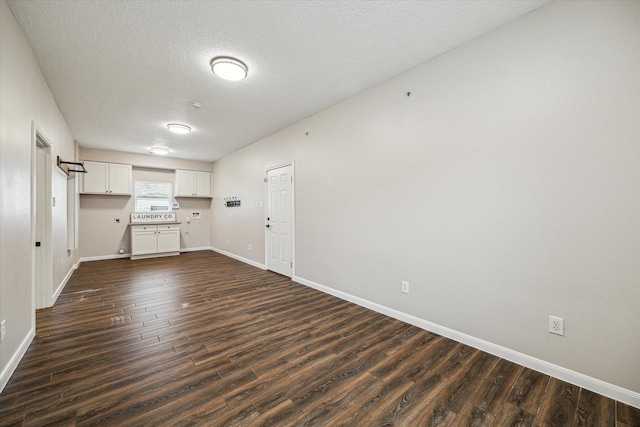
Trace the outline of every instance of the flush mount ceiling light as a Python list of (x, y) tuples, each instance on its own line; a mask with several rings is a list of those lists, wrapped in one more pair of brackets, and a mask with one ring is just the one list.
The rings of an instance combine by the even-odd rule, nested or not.
[(172, 123), (168, 124), (167, 123), (167, 128), (172, 132), (178, 134), (187, 134), (191, 132), (191, 127), (183, 124)]
[(247, 77), (248, 69), (244, 63), (234, 58), (228, 57), (217, 57), (212, 59), (211, 63), (211, 67), (214, 74), (223, 79), (233, 81), (240, 81)]
[(163, 147), (151, 147), (150, 150), (151, 153), (158, 155), (166, 155), (171, 151), (167, 148)]

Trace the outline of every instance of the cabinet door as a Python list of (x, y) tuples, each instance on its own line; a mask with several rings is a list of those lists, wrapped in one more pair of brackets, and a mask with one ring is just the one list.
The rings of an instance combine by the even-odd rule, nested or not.
[(109, 164), (109, 192), (113, 194), (132, 194), (132, 166), (123, 164)]
[(211, 195), (211, 174), (207, 172), (199, 172), (195, 171), (195, 195), (199, 196), (210, 197)]
[(193, 196), (195, 187), (195, 176), (194, 171), (180, 170), (176, 170), (176, 187), (175, 196)]
[(83, 179), (83, 186), (82, 193), (101, 193), (103, 194), (108, 192), (108, 169), (109, 165), (106, 163), (85, 161), (84, 163), (87, 173), (82, 175)]
[(172, 229), (168, 230), (163, 230), (161, 228), (157, 235), (157, 253), (172, 252), (178, 252), (180, 249), (180, 234), (179, 230)]
[(158, 248), (157, 247), (157, 232), (153, 226), (154, 230), (138, 231), (132, 231), (132, 255), (140, 255), (156, 253)]

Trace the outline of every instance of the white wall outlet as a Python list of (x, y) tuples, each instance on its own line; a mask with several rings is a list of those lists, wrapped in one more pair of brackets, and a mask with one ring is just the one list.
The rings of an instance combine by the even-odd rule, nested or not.
[(0, 322), (0, 341), (4, 341), (6, 334), (6, 328), (5, 326), (6, 320), (2, 320), (4, 321)]
[(252, 245), (250, 244), (248, 244), (248, 250), (251, 251), (252, 249)]
[(407, 294), (409, 293), (409, 282), (405, 281), (401, 281), (401, 292)]
[(550, 333), (562, 336), (564, 335), (564, 319), (559, 317), (549, 315), (549, 319), (548, 330)]

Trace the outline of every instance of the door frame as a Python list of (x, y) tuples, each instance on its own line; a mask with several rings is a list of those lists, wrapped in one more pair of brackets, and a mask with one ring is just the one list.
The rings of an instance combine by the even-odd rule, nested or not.
[[(52, 145), (49, 140), (38, 128), (34, 120), (32, 122), (31, 191), (31, 235), (32, 257), (32, 301), (35, 317), (35, 309), (43, 308), (51, 306), (53, 287), (53, 256), (52, 233)], [(41, 248), (43, 266), (38, 266), (35, 242), (37, 238), (38, 223), (40, 219), (42, 230), (41, 241)], [(43, 170), (38, 169), (37, 153), (40, 148), (44, 150), (45, 157)], [(39, 195), (37, 191), (38, 179), (44, 179), (44, 194)], [(39, 196), (43, 198), (44, 213), (37, 213), (37, 204)], [(42, 268), (44, 272), (41, 283), (37, 283), (37, 268)]]
[[(265, 168), (264, 175), (264, 199), (263, 220), (263, 224), (267, 224), (267, 217), (268, 189), (268, 172), (284, 167), (291, 166), (291, 172), (293, 179), (291, 190), (291, 205), (292, 203), (291, 222), (291, 245), (292, 273), (291, 280), (296, 276), (296, 261), (295, 226), (296, 222), (295, 195), (295, 186), (296, 182), (295, 171), (295, 161), (279, 164)], [(268, 231), (265, 227), (264, 232), (264, 261), (265, 269), (270, 271), (268, 268), (269, 251), (268, 236)]]

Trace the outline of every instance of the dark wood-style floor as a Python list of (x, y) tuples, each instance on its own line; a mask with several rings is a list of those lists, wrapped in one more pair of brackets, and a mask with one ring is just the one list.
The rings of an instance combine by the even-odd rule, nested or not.
[(70, 280), (54, 307), (37, 312), (37, 336), (0, 397), (0, 425), (101, 425), (316, 426), (354, 425), (359, 426), (464, 426), (640, 426), (640, 411), (583, 389), (295, 283), (279, 275), (260, 270), (215, 253), (209, 251), (186, 253), (178, 257), (132, 261), (124, 259), (83, 263)]

